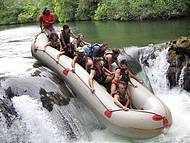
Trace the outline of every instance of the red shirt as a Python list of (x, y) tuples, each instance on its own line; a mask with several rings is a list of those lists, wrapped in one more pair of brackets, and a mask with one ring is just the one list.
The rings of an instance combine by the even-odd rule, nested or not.
[[(45, 15), (40, 16), (40, 19), (39, 20), (42, 25), (43, 28), (48, 29), (53, 29), (53, 25), (56, 19), (56, 16), (50, 13), (51, 14)], [(50, 22), (52, 23), (49, 23)]]

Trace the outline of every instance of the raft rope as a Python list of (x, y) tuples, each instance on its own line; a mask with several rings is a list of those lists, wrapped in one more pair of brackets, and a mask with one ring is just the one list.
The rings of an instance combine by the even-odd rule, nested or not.
[[(107, 111), (115, 112), (116, 111), (120, 111), (124, 109), (119, 109), (115, 110), (109, 109), (98, 97), (95, 93), (93, 93), (102, 105), (104, 106)], [(52, 58), (53, 60), (64, 69), (68, 70), (70, 68), (67, 68), (62, 65), (58, 62), (58, 64), (57, 61), (53, 58), (55, 57), (53, 57), (48, 53), (44, 50), (39, 49), (37, 48), (36, 50), (42, 51)], [(146, 113), (159, 115), (156, 113), (148, 111), (140, 110), (129, 109), (129, 111), (141, 112)], [(75, 75), (89, 88), (87, 84), (80, 78), (80, 75), (79, 77), (76, 73)], [(37, 34), (35, 38), (34, 44), (36, 44), (36, 42), (38, 35), (42, 33), (43, 32), (41, 32)], [(164, 124), (164, 120), (163, 122), (163, 126), (166, 126)], [(163, 117), (163, 121), (165, 118), (166, 117)]]
[[(94, 94), (99, 101), (100, 103), (101, 101), (101, 103), (105, 108), (106, 110), (110, 110), (109, 109), (98, 97), (95, 93)], [(42, 51), (48, 55), (50, 57), (56, 62), (57, 62), (54, 58), (55, 57), (53, 57), (48, 53), (44, 50), (39, 49), (37, 48), (36, 50)], [(58, 62), (58, 63), (57, 64), (61, 66), (63, 69), (67, 70), (69, 69), (63, 66), (63, 65)], [(87, 84), (76, 74), (75, 74), (85, 85), (89, 88)], [(37, 35), (35, 39), (34, 43), (36, 43), (37, 36), (40, 34), (42, 33), (37, 34)]]

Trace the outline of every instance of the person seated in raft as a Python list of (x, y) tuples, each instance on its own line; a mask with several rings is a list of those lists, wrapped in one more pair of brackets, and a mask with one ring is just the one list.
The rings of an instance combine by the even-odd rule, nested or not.
[(95, 43), (97, 44), (89, 45), (87, 45), (82, 48), (85, 50), (85, 54), (92, 59), (96, 57), (103, 57), (105, 53), (105, 52), (108, 48), (108, 44), (107, 43), (99, 44)]
[(109, 90), (112, 78), (112, 72), (111, 72), (107, 69), (103, 67), (101, 62), (101, 58), (97, 58), (99, 57), (93, 59), (93, 64), (91, 68), (90, 69), (90, 73), (88, 81), (89, 83), (89, 87), (92, 93), (94, 93), (95, 89), (94, 90), (94, 85), (93, 81), (94, 79), (100, 84), (101, 84), (105, 86), (107, 90)]
[(57, 18), (54, 14), (50, 13), (50, 9), (49, 7), (45, 7), (45, 8), (42, 13), (42, 14), (39, 19), (39, 20), (41, 31), (45, 33), (47, 35), (45, 36), (50, 36), (51, 33), (56, 33), (55, 29), (54, 28), (54, 24)]
[(71, 36), (73, 35), (68, 25), (63, 25), (63, 29), (61, 31), (60, 36), (60, 40), (65, 53), (65, 55), (66, 55), (71, 58), (73, 59), (74, 57), (74, 51), (75, 53), (74, 47), (71, 42), (70, 39)]
[(116, 93), (115, 91), (113, 95), (114, 99), (114, 103), (118, 106), (122, 108), (124, 110), (129, 110), (130, 104), (130, 99), (128, 91), (126, 84), (119, 83), (117, 88)]
[(64, 54), (64, 52), (62, 46), (62, 45), (59, 38), (57, 33), (51, 33), (49, 37), (49, 39), (48, 43), (44, 46), (44, 50), (48, 47), (46, 46), (50, 46), (58, 50), (59, 51), (61, 52), (57, 55), (56, 63), (57, 61), (57, 64), (60, 56), (60, 55)]
[(73, 59), (71, 64), (72, 68), (72, 71), (75, 72), (75, 63), (77, 63), (83, 67), (83, 68), (87, 70), (88, 66), (88, 59), (85, 55), (84, 50), (83, 51), (82, 47), (78, 47), (80, 48), (77, 48), (76, 53), (76, 55)]
[(104, 61), (103, 59), (104, 63), (104, 67), (108, 69), (108, 70), (112, 72), (112, 63), (116, 62), (114, 63), (116, 63), (118, 67), (120, 66), (117, 58), (119, 56), (120, 52), (120, 50), (116, 48), (111, 50), (113, 51), (112, 52), (106, 53), (104, 57)]
[(98, 43), (91, 45), (90, 44), (83, 46), (83, 48), (87, 57), (88, 57), (88, 64), (91, 65), (93, 64), (93, 58), (98, 57), (104, 57), (102, 56), (106, 53), (104, 52), (108, 49), (108, 45), (107, 43), (101, 44), (96, 44)]
[(75, 38), (72, 42), (72, 43), (74, 47), (74, 49), (77, 49), (79, 47), (83, 47), (85, 45), (90, 45), (90, 44), (84, 41), (84, 35), (81, 33), (80, 32), (77, 36), (77, 38)]
[(131, 82), (130, 78), (132, 78), (139, 82), (139, 83), (143, 84), (143, 81), (138, 79), (128, 68), (127, 64), (127, 60), (123, 59), (125, 60), (121, 60), (120, 63), (120, 67), (118, 68), (116, 68), (114, 76), (114, 79), (112, 80), (111, 89), (111, 95), (113, 95), (113, 94), (116, 90), (117, 87), (120, 82), (122, 82), (126, 84), (126, 87), (128, 87), (128, 83), (130, 82), (135, 88), (136, 86)]

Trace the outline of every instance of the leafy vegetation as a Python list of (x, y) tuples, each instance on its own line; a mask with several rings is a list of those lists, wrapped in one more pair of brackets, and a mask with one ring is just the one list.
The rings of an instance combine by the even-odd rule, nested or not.
[(168, 19), (175, 17), (179, 17), (187, 15), (190, 13), (190, 0), (37, 0), (39, 1), (33, 0), (0, 0), (0, 17), (1, 19), (0, 24), (6, 24), (27, 23), (36, 22), (39, 16), (42, 12), (45, 6), (49, 6), (54, 13), (58, 16), (58, 21), (63, 22), (77, 20), (137, 20), (150, 19), (154, 18), (155, 19), (159, 18)]

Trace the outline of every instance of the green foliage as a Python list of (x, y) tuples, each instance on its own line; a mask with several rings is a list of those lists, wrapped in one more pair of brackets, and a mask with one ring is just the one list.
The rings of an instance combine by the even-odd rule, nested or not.
[(23, 7), (21, 12), (18, 16), (18, 20), (22, 23), (25, 22), (32, 22), (36, 21), (37, 14), (37, 10), (35, 6), (33, 5), (27, 5)]
[(152, 18), (168, 18), (182, 15), (187, 14), (190, 10), (190, 4), (189, 0), (103, 0), (98, 6), (97, 11), (96, 9), (94, 18), (97, 20), (106, 20), (104, 19), (113, 20), (138, 20)]
[(76, 18), (79, 20), (89, 20), (93, 18), (95, 13), (96, 8), (97, 10), (98, 4), (100, 1), (101, 0), (79, 0), (79, 2), (76, 14)]
[(80, 0), (65, 0), (63, 7), (62, 5), (63, 13), (61, 13), (65, 15), (65, 17), (66, 21), (70, 21), (75, 20), (75, 16), (77, 11), (78, 5), (78, 1)]
[(44, 7), (49, 6), (52, 12), (56, 14), (59, 22), (63, 22), (75, 20), (93, 20), (91, 19), (100, 20), (137, 20), (157, 18), (162, 18), (166, 19), (177, 16), (188, 15), (190, 12), (190, 0), (37, 0), (0, 0), (0, 17), (1, 19), (0, 24), (11, 24), (20, 23), (33, 22), (38, 21), (38, 19), (44, 9)]
[(96, 9), (94, 19), (97, 20), (106, 20), (108, 17), (108, 6), (104, 3), (100, 4), (99, 3), (97, 10)]

